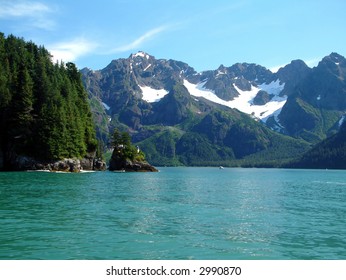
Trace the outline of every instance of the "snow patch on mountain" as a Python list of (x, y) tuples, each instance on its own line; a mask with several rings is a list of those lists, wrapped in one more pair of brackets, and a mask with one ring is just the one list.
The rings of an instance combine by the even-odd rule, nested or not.
[(110, 106), (103, 102), (102, 103), (102, 104), (106, 110), (110, 110)]
[(204, 88), (206, 81), (197, 84), (193, 84), (184, 79), (184, 85), (188, 90), (191, 95), (197, 97), (202, 97), (206, 99), (219, 104), (226, 105), (226, 101), (225, 101), (221, 99), (215, 95), (214, 91)]
[(149, 64), (146, 68), (145, 66), (145, 70), (144, 68), (143, 71), (147, 71), (151, 66), (151, 64)]
[(168, 93), (169, 92), (164, 89), (154, 89), (150, 87), (146, 86), (139, 86), (142, 91), (142, 99), (150, 103), (160, 101), (164, 96), (168, 94)]
[(221, 75), (227, 75), (227, 73), (223, 71), (217, 70), (218, 72), (217, 71), (216, 77), (219, 77)]
[(281, 93), (285, 86), (285, 83), (280, 83), (282, 82), (278, 79), (275, 81), (270, 82), (272, 83), (266, 84), (265, 83), (258, 86), (260, 90), (263, 90), (269, 93), (269, 94), (278, 95)]
[(142, 57), (148, 59), (149, 59), (149, 55), (144, 52), (140, 51), (135, 54), (133, 54), (133, 57)]
[[(239, 94), (239, 96), (230, 101), (226, 101), (216, 96), (215, 92), (204, 87), (207, 81), (202, 82), (197, 84), (193, 84), (184, 79), (184, 85), (188, 90), (192, 96), (198, 97), (202, 97), (211, 101), (228, 107), (237, 109), (245, 113), (252, 115), (257, 118), (265, 122), (270, 116), (274, 116), (276, 119), (287, 100), (287, 96), (279, 96), (284, 87), (284, 83), (282, 83), (278, 80), (272, 82), (268, 84), (262, 84), (257, 87), (252, 85), (250, 91), (244, 91), (233, 85)], [(253, 105), (253, 100), (257, 94), (260, 90), (264, 90), (271, 94), (275, 96), (268, 102), (264, 105)]]
[[(287, 96), (282, 97), (278, 96), (281, 90), (275, 87), (275, 82), (270, 83), (272, 84), (266, 85), (268, 84), (263, 84), (258, 87), (251, 86), (251, 91), (243, 91), (234, 85), (235, 89), (239, 92), (239, 96), (228, 102), (231, 108), (235, 108), (245, 113), (250, 114), (260, 119), (265, 123), (270, 116), (278, 116), (287, 100)], [(263, 105), (253, 105), (253, 100), (257, 94), (260, 90), (264, 90), (271, 94), (275, 95), (270, 101)]]

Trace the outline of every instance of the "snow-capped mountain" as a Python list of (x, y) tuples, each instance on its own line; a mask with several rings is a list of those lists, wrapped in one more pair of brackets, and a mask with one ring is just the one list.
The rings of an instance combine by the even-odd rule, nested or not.
[[(109, 134), (109, 128), (122, 127), (132, 133), (134, 140), (143, 141), (156, 133), (152, 126), (157, 125), (183, 127), (183, 131), (204, 131), (198, 124), (199, 120), (206, 126), (215, 125), (215, 121), (207, 123), (208, 115), (216, 111), (223, 111), (234, 116), (241, 122), (247, 122), (242, 115), (237, 115), (239, 110), (259, 125), (264, 124), (272, 130), (307, 140), (314, 143), (324, 138), (337, 129), (346, 109), (345, 86), (342, 81), (345, 75), (345, 58), (336, 54), (332, 54), (323, 59), (317, 67), (310, 69), (302, 60), (295, 60), (275, 73), (259, 65), (246, 63), (238, 63), (228, 67), (221, 65), (218, 69), (205, 71), (198, 73), (186, 63), (169, 59), (158, 59), (144, 52), (138, 52), (125, 59), (114, 60), (105, 68), (99, 71), (85, 69), (81, 70), (84, 83), (92, 100), (91, 104), (101, 104), (94, 107), (94, 114), (99, 121), (99, 134)], [(205, 131), (212, 142), (228, 141), (227, 135), (223, 138), (219, 135), (211, 136), (210, 131)], [(333, 77), (339, 77), (337, 82)], [(256, 139), (260, 136), (252, 136)]]
[[(104, 89), (104, 83), (112, 87), (114, 84), (108, 80), (117, 78), (119, 82), (114, 89), (120, 92), (125, 90), (139, 97), (144, 101), (151, 103), (160, 101), (169, 91), (175, 81), (182, 83), (186, 86), (191, 95), (197, 97), (202, 97), (216, 103), (230, 107), (251, 115), (265, 122), (271, 116), (277, 116), (281, 109), (285, 103), (287, 96), (281, 94), (285, 87), (285, 83), (280, 80), (277, 75), (262, 67), (254, 64), (237, 64), (228, 68), (221, 65), (218, 70), (198, 73), (186, 64), (178, 61), (161, 59), (157, 60), (152, 56), (143, 52), (139, 52), (131, 55), (128, 59), (115, 60), (103, 70), (95, 72), (83, 70), (84, 76), (89, 76), (89, 79), (85, 78), (87, 86), (90, 90), (90, 76), (101, 76), (100, 83), (101, 81), (104, 94), (101, 98), (104, 103), (111, 107), (114, 100), (109, 94), (109, 89)], [(122, 83), (126, 80), (126, 84)]]
[[(202, 98), (238, 110), (266, 123), (268, 119), (275, 120), (270, 122), (272, 128), (278, 129), (282, 128), (278, 116), (286, 102), (291, 86), (296, 84), (296, 80), (302, 78), (310, 69), (301, 61), (295, 61), (275, 73), (257, 64), (238, 63), (230, 67), (220, 66), (217, 70), (198, 73), (191, 67), (185, 63), (172, 60), (158, 59), (142, 51), (133, 54), (127, 59), (120, 59), (112, 61), (106, 68), (100, 71), (91, 71), (87, 69), (82, 70), (87, 88), (97, 96), (114, 111), (120, 110), (122, 104), (118, 102), (120, 97), (129, 94), (149, 103), (158, 102), (167, 94), (176, 82), (183, 84), (192, 96)], [(299, 77), (295, 77), (292, 73), (299, 72)]]

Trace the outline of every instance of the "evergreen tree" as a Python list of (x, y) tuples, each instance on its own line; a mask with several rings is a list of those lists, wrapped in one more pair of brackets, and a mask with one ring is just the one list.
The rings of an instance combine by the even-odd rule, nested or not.
[(112, 158), (115, 159), (125, 160), (127, 159), (132, 160), (143, 161), (145, 160), (145, 156), (143, 152), (138, 150), (138, 148), (133, 145), (131, 141), (131, 138), (128, 132), (121, 132), (117, 129), (115, 129), (111, 138), (112, 140), (111, 145), (114, 149), (112, 154)]
[(111, 137), (111, 147), (113, 148), (118, 147), (118, 146), (123, 144), (122, 142), (121, 135), (120, 131), (117, 129), (115, 129), (112, 136)]
[(10, 160), (13, 156), (22, 154), (45, 160), (50, 160), (68, 157), (83, 157), (88, 153), (96, 151), (97, 143), (95, 131), (85, 89), (82, 84), (80, 73), (73, 63), (65, 63), (53, 64), (49, 52), (43, 47), (39, 47), (33, 43), (24, 41), (11, 35), (6, 38), (4, 34), (0, 33), (0, 113), (1, 117), (0, 128), (0, 137), (1, 151), (5, 158), (5, 164), (10, 164)]

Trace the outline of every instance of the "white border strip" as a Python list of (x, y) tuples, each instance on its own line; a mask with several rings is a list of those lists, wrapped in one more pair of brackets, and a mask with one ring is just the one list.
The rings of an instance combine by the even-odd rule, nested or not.
[(255, 280), (262, 279), (271, 280), (278, 279), (282, 280), (287, 279), (312, 279), (316, 280), (329, 279), (337, 280), (346, 279), (346, 261), (342, 260), (332, 261), (260, 261), (253, 261), (225, 260), (217, 261), (213, 260), (193, 261), (169, 261), (165, 260), (161, 261), (96, 261), (92, 260), (88, 261), (18, 261), (6, 261), (0, 261), (0, 279), (13, 280), (49, 280), (76, 279), (80, 280), (127, 279), (238, 279)]

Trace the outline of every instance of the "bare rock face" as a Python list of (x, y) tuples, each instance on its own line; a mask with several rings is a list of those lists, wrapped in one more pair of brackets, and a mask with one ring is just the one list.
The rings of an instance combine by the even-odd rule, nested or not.
[(72, 158), (74, 159), (68, 158), (64, 159), (55, 161), (46, 162), (37, 160), (33, 158), (26, 156), (16, 156), (13, 160), (11, 164), (11, 170), (25, 171), (26, 170), (45, 170), (53, 172), (80, 172), (84, 170), (89, 171), (93, 170), (96, 171), (103, 171), (107, 169), (106, 164), (103, 160), (96, 158), (85, 158), (81, 159)]
[(116, 171), (137, 172), (158, 172), (158, 170), (147, 162), (145, 161), (132, 161), (128, 159), (125, 160), (113, 158), (110, 160), (109, 169), (111, 171)]
[(269, 94), (265, 91), (261, 90), (257, 93), (256, 97), (253, 100), (253, 105), (264, 105), (270, 101), (274, 96), (274, 95)]
[(73, 172), (79, 172), (81, 171), (81, 167), (80, 160), (78, 159), (65, 159), (52, 163), (48, 164), (48, 167), (50, 171), (54, 171)]
[(105, 161), (101, 160), (103, 159), (92, 157), (86, 157), (80, 160), (82, 170), (88, 170), (101, 171), (105, 171), (107, 168)]
[(107, 168), (106, 162), (103, 160), (98, 158), (94, 158), (93, 163), (93, 170), (96, 171), (105, 171)]

